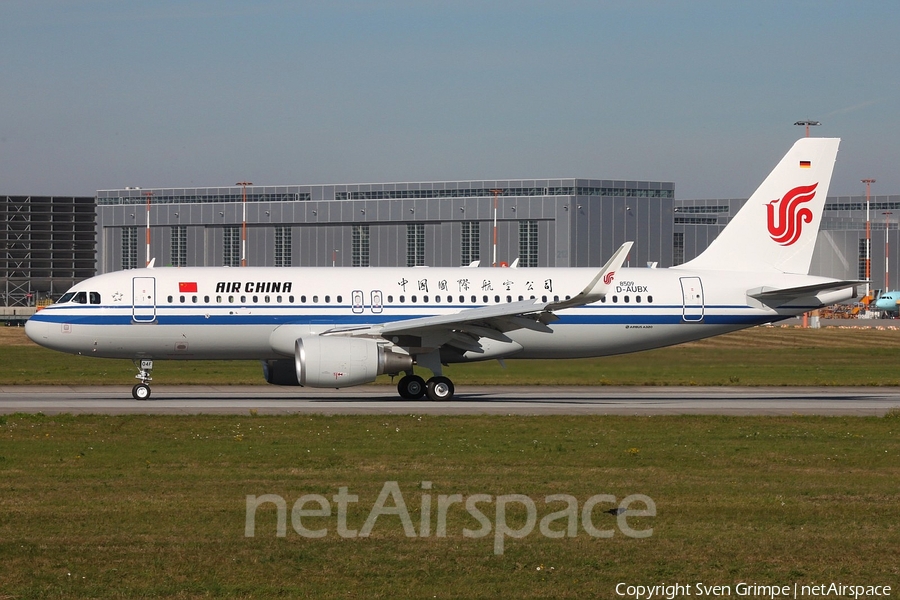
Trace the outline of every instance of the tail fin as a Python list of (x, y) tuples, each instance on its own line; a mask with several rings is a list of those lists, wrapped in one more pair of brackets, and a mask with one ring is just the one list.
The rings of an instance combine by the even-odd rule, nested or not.
[(679, 267), (687, 269), (742, 271), (773, 271), (801, 274), (808, 273), (840, 140), (836, 138), (803, 138), (798, 140), (725, 228), (702, 254)]

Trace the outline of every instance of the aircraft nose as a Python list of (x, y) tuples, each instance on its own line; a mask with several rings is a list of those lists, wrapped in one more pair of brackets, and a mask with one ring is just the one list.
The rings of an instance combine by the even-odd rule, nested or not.
[(28, 338), (40, 345), (46, 345), (48, 340), (49, 332), (49, 323), (38, 321), (32, 318), (25, 322), (25, 332)]

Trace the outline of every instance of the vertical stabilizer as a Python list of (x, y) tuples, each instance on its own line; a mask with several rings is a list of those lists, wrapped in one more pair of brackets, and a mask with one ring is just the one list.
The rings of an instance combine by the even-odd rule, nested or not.
[(803, 138), (798, 140), (726, 227), (701, 255), (679, 267), (687, 269), (742, 271), (773, 271), (801, 274), (808, 274), (840, 140), (836, 138)]

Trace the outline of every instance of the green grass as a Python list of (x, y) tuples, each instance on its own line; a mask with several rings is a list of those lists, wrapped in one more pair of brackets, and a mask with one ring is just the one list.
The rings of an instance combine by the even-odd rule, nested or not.
[[(809, 330), (765, 326), (693, 343), (634, 354), (582, 360), (508, 360), (504, 369), (495, 361), (451, 366), (444, 372), (458, 384), (601, 385), (803, 385), (900, 386), (900, 371), (897, 367), (900, 350), (900, 331), (868, 329), (833, 329)], [(84, 385), (133, 383), (136, 370), (130, 361), (71, 356), (44, 349), (28, 342), (21, 331), (4, 331), (0, 329), (0, 385), (68, 384)], [(156, 361), (153, 376), (156, 384), (204, 384), (211, 385), (264, 384), (260, 364), (255, 361)], [(388, 383), (390, 378), (382, 377), (379, 382)]]
[[(617, 582), (639, 583), (776, 584), (835, 582), (898, 585), (900, 571), (894, 550), (900, 545), (900, 422), (895, 411), (888, 418), (750, 417), (442, 417), (407, 415), (349, 416), (81, 416), (5, 415), (0, 424), (0, 598), (274, 597), (357, 598), (611, 598)], [(631, 519), (635, 528), (653, 527), (650, 538), (592, 538), (580, 530), (575, 538), (548, 539), (535, 532), (523, 539), (507, 539), (503, 555), (493, 553), (493, 537), (465, 538), (460, 531), (479, 525), (463, 508), (450, 509), (446, 538), (434, 536), (437, 495), (524, 494), (536, 501), (539, 518), (550, 512), (542, 500), (549, 494), (572, 494), (580, 504), (594, 494), (645, 494), (656, 502), (657, 516)], [(303, 493), (332, 497), (342, 486), (360, 497), (348, 515), (348, 527), (359, 529), (385, 481), (397, 481), (417, 528), (424, 480), (432, 482), (432, 536), (407, 539), (396, 516), (381, 516), (370, 538), (342, 539), (335, 531), (336, 518), (306, 518), (305, 525), (330, 529), (324, 539), (304, 539), (289, 526), (286, 537), (276, 537), (275, 513), (270, 504), (258, 510), (256, 537), (244, 537), (246, 495), (279, 494), (291, 506)], [(616, 528), (616, 518), (597, 510), (593, 519), (599, 528)], [(512, 526), (521, 526), (521, 510), (508, 518)], [(494, 503), (479, 507), (494, 521)]]

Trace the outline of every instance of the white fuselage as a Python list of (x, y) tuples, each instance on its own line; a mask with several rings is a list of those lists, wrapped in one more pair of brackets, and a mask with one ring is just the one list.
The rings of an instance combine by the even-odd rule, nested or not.
[[(563, 300), (580, 292), (596, 273), (596, 269), (487, 268), (206, 268), (137, 269), (100, 275), (74, 286), (69, 300), (40, 310), (26, 325), (27, 335), (39, 344), (65, 352), (99, 357), (141, 359), (276, 359), (291, 356), (294, 338), (330, 330), (400, 321), (534, 298), (540, 301)], [(790, 317), (853, 296), (853, 289), (824, 292), (777, 306), (765, 305), (747, 296), (750, 289), (796, 287), (824, 282), (826, 278), (801, 275), (672, 269), (621, 268), (604, 300), (576, 308), (559, 310), (547, 333), (524, 328), (506, 332), (512, 343), (486, 342), (483, 351), (442, 354), (444, 363), (495, 358), (569, 358), (599, 356), (639, 351), (698, 339)], [(409, 341), (386, 338), (386, 344), (410, 345)]]

